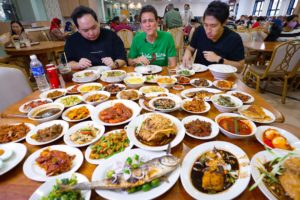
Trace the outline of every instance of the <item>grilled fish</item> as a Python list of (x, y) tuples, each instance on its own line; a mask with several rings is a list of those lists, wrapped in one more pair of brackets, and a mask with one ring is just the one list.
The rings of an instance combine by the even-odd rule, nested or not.
[(144, 163), (143, 165), (136, 169), (131, 169), (131, 174), (130, 178), (126, 178), (124, 173), (120, 173), (115, 176), (111, 178), (107, 178), (99, 181), (95, 181), (90, 183), (87, 182), (78, 184), (70, 187), (71, 186), (60, 185), (65, 190), (71, 190), (75, 189), (79, 190), (102, 189), (117, 190), (122, 189), (126, 189), (136, 187), (152, 181), (152, 180), (163, 177), (176, 169), (179, 165), (180, 159), (172, 155), (168, 154), (163, 156), (152, 159)]

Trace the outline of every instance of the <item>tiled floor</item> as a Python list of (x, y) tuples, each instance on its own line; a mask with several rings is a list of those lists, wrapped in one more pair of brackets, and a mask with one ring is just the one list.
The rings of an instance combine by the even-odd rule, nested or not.
[[(281, 103), (281, 96), (269, 93), (270, 92), (266, 92), (261, 94), (266, 100), (268, 102), (281, 112), (282, 112), (285, 118), (285, 123), (291, 124), (295, 126), (300, 128), (300, 101), (288, 98), (286, 99), (286, 103), (284, 104)], [(300, 96), (300, 92), (299, 90), (299, 94)]]

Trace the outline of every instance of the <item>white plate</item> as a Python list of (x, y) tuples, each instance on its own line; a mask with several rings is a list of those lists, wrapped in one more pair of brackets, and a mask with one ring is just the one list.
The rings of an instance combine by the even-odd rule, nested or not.
[[(92, 159), (89, 157), (91, 153), (92, 149), (92, 146), (94, 145), (91, 145), (86, 149), (85, 154), (85, 158), (87, 161), (88, 162), (92, 164), (98, 165), (99, 164), (104, 160), (106, 160), (111, 157), (116, 155), (117, 154), (123, 153), (121, 152), (117, 153), (107, 158), (93, 159)], [(134, 145), (132, 141), (130, 140), (129, 142), (129, 146), (125, 148), (123, 152), (130, 150), (133, 146)], [(112, 134), (116, 132), (118, 132), (123, 129), (119, 129), (115, 130), (105, 133), (102, 137)], [(127, 132), (125, 129), (126, 133), (127, 134)], [(128, 138), (129, 140), (129, 138), (127, 135)]]
[[(68, 122), (77, 122), (82, 121), (89, 118), (92, 114), (94, 108), (95, 109), (94, 107), (88, 104), (85, 104), (81, 105), (77, 105), (69, 108), (62, 113), (62, 119)], [(89, 110), (89, 114), (84, 118), (76, 120), (69, 119), (66, 115), (68, 112), (74, 109), (77, 109), (81, 107), (85, 107)]]
[[(2, 143), (2, 144), (15, 143), (16, 143), (23, 140), (24, 139), (25, 139), (27, 134), (36, 127), (36, 126), (30, 123), (23, 123), (29, 127), (29, 131), (28, 132), (24, 137), (20, 138), (17, 140), (6, 143)], [(8, 124), (11, 125), (17, 125), (22, 123), (10, 123), (12, 124)]]
[[(180, 171), (180, 167), (179, 167), (167, 176), (168, 181), (164, 181), (157, 187), (150, 190), (146, 192), (140, 191), (133, 193), (129, 194), (126, 192), (114, 190), (95, 190), (98, 194), (106, 199), (117, 200), (117, 199), (128, 200), (136, 200), (153, 199), (167, 192), (177, 181), (179, 177)], [(101, 162), (95, 170), (92, 176), (92, 181), (98, 181), (106, 177), (106, 172), (112, 167), (114, 162), (125, 162), (127, 157), (131, 157), (137, 154), (141, 157), (148, 158), (147, 160), (165, 155), (165, 152), (151, 152), (140, 149), (132, 149), (132, 150), (125, 152), (119, 154), (115, 156)]]
[[(54, 103), (59, 103), (63, 104), (65, 108), (66, 108), (77, 105), (79, 104), (83, 101), (82, 96), (78, 95), (69, 95), (67, 96), (61, 97), (55, 100)], [(64, 99), (71, 98), (69, 97), (74, 97), (75, 99), (75, 97), (81, 101), (74, 103), (74, 101), (72, 105), (66, 105), (62, 103), (63, 98)]]
[(138, 90), (144, 94), (156, 92), (164, 92), (168, 93), (170, 91), (166, 88), (165, 88), (158, 86), (144, 86), (142, 87)]
[(19, 111), (23, 113), (29, 113), (29, 112), (32, 108), (29, 110), (25, 110), (24, 107), (28, 104), (32, 102), (45, 101), (49, 102), (47, 103), (51, 103), (54, 101), (48, 98), (45, 99), (39, 99), (31, 100), (23, 104), (19, 107)]
[[(147, 97), (156, 97), (160, 94), (166, 94), (168, 98), (169, 97), (174, 98), (179, 98), (178, 101), (179, 101), (180, 98), (180, 100), (181, 102), (181, 98), (180, 97), (176, 95), (171, 93), (161, 92), (155, 92), (151, 93), (148, 93), (144, 95)], [(149, 111), (153, 111), (153, 110), (145, 106), (144, 101), (146, 101), (142, 98), (140, 99), (139, 100), (139, 105), (145, 110)]]
[[(90, 121), (86, 121), (77, 124), (71, 127), (64, 135), (64, 141), (67, 145), (75, 147), (81, 147), (89, 145), (95, 142), (99, 139), (100, 139), (102, 135), (103, 135), (105, 131), (105, 127), (103, 125), (95, 123), (96, 122)], [(95, 138), (93, 139), (89, 142), (82, 144), (77, 144), (73, 142), (70, 138), (71, 135), (77, 131), (86, 127), (89, 127), (87, 126), (92, 126), (98, 129), (99, 130)]]
[[(87, 70), (89, 69), (81, 71), (80, 71), (73, 74), (73, 79), (72, 77), (73, 82), (82, 83), (86, 83), (94, 81), (98, 79), (99, 79), (100, 75), (97, 71), (93, 70)], [(85, 73), (88, 72), (93, 72), (94, 74), (93, 76), (89, 77), (82, 77), (80, 79), (80, 76), (83, 76), (84, 72)]]
[(181, 107), (184, 111), (194, 114), (199, 114), (208, 112), (211, 108), (210, 104), (206, 102), (204, 102), (205, 104), (206, 109), (200, 112), (193, 112), (185, 109), (183, 105), (184, 105), (185, 102), (188, 102), (194, 100), (190, 98), (191, 99), (184, 99), (181, 103)]
[[(158, 81), (156, 81), (158, 77), (159, 79), (160, 75), (154, 74), (155, 75), (151, 74), (153, 75), (146, 75), (145, 78), (146, 78), (145, 82), (150, 83), (155, 83)], [(147, 81), (147, 77), (149, 77), (148, 79)]]
[[(185, 157), (182, 163), (181, 173), (180, 176), (182, 184), (185, 190), (191, 196), (196, 199), (208, 200), (215, 199), (233, 199), (243, 192), (246, 188), (250, 180), (250, 171), (249, 160), (246, 154), (242, 149), (235, 145), (231, 143), (220, 141), (216, 141), (212, 142), (207, 142), (203, 144), (197, 146), (188, 152)], [(214, 148), (227, 151), (234, 155), (238, 160), (240, 169), (239, 170), (239, 177), (236, 181), (231, 187), (226, 190), (219, 193), (213, 194), (209, 194), (201, 192), (194, 187), (191, 181), (191, 170), (195, 161), (204, 153), (212, 150)]]
[[(182, 102), (181, 98), (176, 95), (172, 97), (158, 97), (154, 98), (149, 101), (149, 107), (153, 109), (154, 110), (161, 112), (165, 112), (165, 113), (174, 111), (180, 108), (181, 100)], [(155, 108), (154, 104), (154, 100), (155, 101), (159, 99), (169, 99), (174, 101), (175, 103), (175, 107), (170, 109), (163, 109)]]
[(191, 115), (186, 117), (181, 120), (184, 125), (188, 123), (197, 119), (199, 119), (201, 121), (209, 122), (211, 125), (211, 132), (209, 136), (202, 137), (194, 135), (190, 133), (186, 130), (186, 134), (190, 136), (191, 137), (202, 140), (206, 140), (211, 139), (217, 136), (219, 132), (219, 130), (218, 126), (214, 121), (209, 118), (203, 116)]
[[(80, 85), (77, 89), (79, 93), (84, 94), (90, 92), (96, 91), (100, 91), (103, 87), (104, 86), (100, 83), (92, 82), (94, 83), (88, 83)], [(89, 86), (97, 86), (100, 88), (97, 90), (92, 90), (85, 92), (80, 90), (83, 88)]]
[[(221, 93), (222, 91), (217, 89), (209, 88), (190, 88), (192, 89), (188, 89), (184, 90), (180, 93), (183, 98), (191, 98), (189, 97), (188, 97), (185, 95), (191, 92), (205, 91), (210, 92), (216, 94)], [(211, 99), (207, 97), (203, 99), (205, 99), (207, 101)]]
[[(123, 81), (123, 80), (126, 76), (126, 71), (122, 70), (111, 70), (103, 72), (101, 74), (101, 80), (105, 82), (111, 83), (115, 83)], [(117, 76), (107, 76), (108, 72), (109, 73), (112, 72), (121, 72), (121, 75)]]
[(208, 67), (204, 65), (196, 63), (194, 63), (192, 68), (196, 73), (203, 72), (208, 70)]
[[(51, 121), (45, 122), (37, 126), (26, 135), (26, 142), (32, 145), (44, 145), (52, 142), (57, 140), (63, 136), (69, 128), (69, 124), (66, 122), (62, 120), (53, 120)], [(44, 142), (39, 142), (34, 139), (31, 138), (31, 136), (32, 136), (38, 132), (38, 130), (44, 129), (53, 125), (54, 125), (57, 124), (62, 125), (63, 129), (60, 135), (59, 135), (55, 138), (51, 140)]]
[(217, 85), (218, 82), (221, 81), (227, 81), (225, 80), (217, 80), (213, 81), (214, 88), (215, 87), (221, 90), (226, 90), (226, 91), (230, 90), (234, 90), (237, 89), (237, 85), (235, 82), (230, 89), (225, 89), (218, 86)]
[(148, 65), (146, 66), (139, 66), (135, 67), (135, 72), (143, 74), (154, 74), (158, 73), (162, 71), (162, 67), (161, 66), (153, 65)]
[[(81, 150), (78, 149), (74, 147), (72, 147), (65, 145), (52, 145), (54, 146), (49, 146), (38, 150), (31, 154), (24, 163), (23, 167), (23, 171), (26, 177), (32, 180), (39, 181), (37, 182), (42, 182), (47, 181), (53, 179), (59, 179), (63, 177), (67, 174), (71, 174), (77, 171), (80, 167), (83, 161), (83, 156)], [(51, 150), (57, 150), (65, 152), (70, 155), (75, 155), (75, 157), (72, 162), (72, 166), (71, 169), (67, 172), (58, 175), (52, 176), (46, 176), (46, 171), (37, 165), (36, 160), (40, 155), (41, 152), (48, 148)]]
[[(141, 110), (140, 106), (136, 103), (134, 101), (128, 100), (111, 100), (102, 103), (95, 108), (94, 107), (91, 117), (94, 122), (102, 124), (106, 126), (114, 126), (124, 124), (130, 121), (136, 117), (137, 116), (138, 116)], [(128, 119), (124, 121), (117, 123), (107, 123), (100, 120), (99, 116), (100, 112), (106, 109), (115, 105), (117, 103), (121, 103), (132, 110), (132, 116)]]
[(235, 93), (240, 93), (248, 96), (251, 98), (247, 101), (243, 102), (243, 104), (249, 104), (254, 102), (254, 97), (248, 93), (240, 91), (228, 91), (227, 94), (231, 95)]
[(140, 91), (132, 89), (127, 89), (129, 90), (124, 90), (117, 93), (116, 98), (118, 99), (122, 99), (121, 96), (121, 94), (119, 93), (127, 91), (132, 91), (132, 90), (136, 92), (138, 95), (138, 97), (134, 99), (129, 99), (133, 101), (134, 101), (139, 99), (142, 94)]
[(2, 144), (0, 145), (0, 149), (3, 148), (9, 149), (14, 152), (13, 153), (7, 160), (3, 161), (3, 164), (1, 168), (0, 166), (0, 176), (4, 174), (9, 171), (22, 161), (26, 154), (27, 150), (26, 146), (24, 144), (18, 143), (8, 143), (6, 144)]
[[(94, 92), (90, 92), (83, 95), (83, 97), (82, 97), (84, 102), (91, 105), (95, 106), (103, 102), (108, 100), (110, 98), (111, 94), (109, 92), (103, 91), (92, 91)], [(86, 101), (86, 99), (90, 96), (95, 94), (99, 94), (106, 95), (107, 97), (107, 99), (105, 99), (93, 102)]]
[(74, 87), (78, 85), (78, 87), (82, 84), (76, 84), (71, 86), (70, 86), (66, 88), (67, 92), (67, 94), (78, 94), (79, 93), (77, 89), (76, 88), (76, 92), (69, 92), (69, 90), (70, 90)]
[(134, 72), (130, 72), (128, 73), (127, 73), (126, 77), (141, 77), (144, 76), (140, 73)]
[[(176, 71), (176, 74), (182, 76), (188, 76), (186, 77), (192, 76), (196, 73), (195, 72), (194, 70), (184, 69), (180, 69)], [(183, 71), (187, 71), (190, 73), (187, 75), (183, 74), (179, 74)]]
[[(30, 200), (39, 200), (43, 198), (41, 197), (45, 197), (48, 196), (51, 191), (53, 190), (53, 186), (57, 184), (56, 181), (58, 180), (54, 179), (53, 179), (48, 181), (43, 184), (37, 189), (35, 191), (31, 196), (29, 199)], [(89, 182), (88, 177), (87, 179), (84, 175), (77, 173), (73, 173), (76, 175), (77, 179), (77, 183), (88, 182)], [(83, 190), (82, 189), (81, 194), (84, 199), (85, 200), (89, 200), (91, 195), (91, 190)], [(69, 174), (62, 176), (61, 179), (67, 178), (71, 178), (72, 174)]]
[(110, 92), (106, 90), (106, 87), (110, 85), (111, 85), (113, 84), (106, 85), (103, 89), (103, 91), (106, 91), (113, 95), (114, 94), (116, 94), (121, 91), (126, 89), (126, 86), (123, 84), (118, 84), (114, 83), (113, 85), (117, 85), (122, 89), (120, 91), (116, 92)]
[(39, 97), (43, 99), (48, 98), (47, 95), (52, 92), (57, 91), (63, 92), (61, 93), (63, 94), (54, 98), (49, 98), (53, 100), (54, 99), (56, 99), (63, 96), (67, 93), (67, 90), (65, 89), (52, 89), (47, 91), (46, 91), (40, 94)]
[(238, 110), (239, 113), (246, 118), (252, 120), (254, 122), (255, 122), (263, 124), (268, 124), (273, 123), (276, 119), (276, 118), (272, 112), (262, 107), (262, 108), (266, 115), (270, 117), (272, 119), (268, 121), (264, 120), (266, 121), (257, 121), (251, 118), (245, 116), (240, 112), (244, 110), (245, 110), (251, 106), (252, 105), (245, 105), (241, 107)]
[(201, 79), (204, 79), (202, 78), (196, 78), (191, 80), (190, 79), (190, 84), (197, 88), (207, 88), (212, 86), (212, 82), (210, 80), (206, 79), (205, 79), (208, 83), (210, 85), (206, 86), (198, 86), (194, 84), (194, 81)]
[(153, 151), (160, 151), (165, 150), (168, 148), (168, 144), (161, 146), (149, 146), (142, 143), (137, 139), (135, 133), (137, 129), (138, 131), (142, 124), (150, 115), (155, 114), (163, 115), (165, 117), (169, 119), (176, 125), (177, 129), (177, 134), (173, 140), (171, 142), (171, 147), (174, 147), (180, 143), (183, 139), (185, 135), (185, 130), (184, 126), (179, 119), (171, 115), (162, 113), (157, 113), (151, 112), (153, 113), (146, 113), (137, 117), (129, 123), (127, 127), (126, 128), (127, 133), (129, 138), (134, 144), (136, 146), (143, 149)]
[[(270, 147), (263, 142), (263, 133), (268, 129), (273, 129), (277, 130), (280, 134), (281, 135), (287, 139), (288, 144), (289, 144), (296, 149), (300, 149), (300, 146), (296, 145), (292, 145), (295, 144), (296, 142), (296, 144), (300, 142), (300, 141), (294, 134), (287, 131), (283, 129), (278, 128), (273, 126), (261, 126), (257, 127), (257, 130), (255, 134), (257, 140), (263, 145), (268, 148), (274, 149)], [(284, 149), (279, 149), (282, 150)]]
[(101, 74), (102, 72), (111, 70), (111, 67), (107, 66), (92, 66), (94, 67), (89, 67), (84, 70), (92, 70), (97, 71), (98, 74)]
[[(257, 153), (252, 157), (250, 165), (251, 169), (251, 174), (255, 182), (259, 179), (261, 173), (259, 171), (257, 167), (261, 163), (263, 164), (271, 161), (277, 157), (279, 156), (281, 157), (285, 156), (288, 152), (287, 151), (273, 150), (272, 150), (276, 155), (273, 154), (268, 151), (262, 151)], [(262, 193), (270, 200), (277, 200), (277, 199), (269, 190), (262, 180), (261, 182), (258, 186)]]

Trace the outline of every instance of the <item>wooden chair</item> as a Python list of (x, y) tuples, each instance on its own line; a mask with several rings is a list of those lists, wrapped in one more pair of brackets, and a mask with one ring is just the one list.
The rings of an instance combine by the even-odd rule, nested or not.
[(129, 50), (133, 39), (133, 35), (134, 35), (132, 31), (125, 29), (123, 29), (119, 31), (118, 30), (117, 34), (121, 39), (123, 43), (125, 48), (128, 51)]
[(246, 82), (252, 81), (256, 82), (256, 90), (259, 91), (260, 87), (260, 81), (267, 79), (267, 84), (266, 82), (265, 88), (267, 87), (268, 83), (272, 79), (274, 79), (283, 81), (282, 102), (284, 105), (287, 92), (289, 79), (293, 78), (300, 74), (300, 44), (300, 40), (293, 40), (295, 41), (290, 41), (277, 46), (273, 52), (271, 59), (269, 63), (266, 68), (262, 68), (257, 66), (251, 66), (244, 77)]
[(174, 40), (175, 44), (176, 51), (177, 55), (178, 62), (181, 62), (183, 54), (184, 40), (184, 35), (182, 27), (178, 27), (180, 28), (176, 28), (168, 30), (169, 34), (170, 32)]

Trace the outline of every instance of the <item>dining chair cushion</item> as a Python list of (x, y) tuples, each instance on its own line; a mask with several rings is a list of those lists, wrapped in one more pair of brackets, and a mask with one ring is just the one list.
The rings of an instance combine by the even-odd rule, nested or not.
[(22, 71), (16, 68), (9, 67), (5, 67), (0, 65), (0, 111), (4, 110), (6, 107), (22, 99), (26, 96), (33, 92), (32, 91), (31, 88), (27, 79)]

